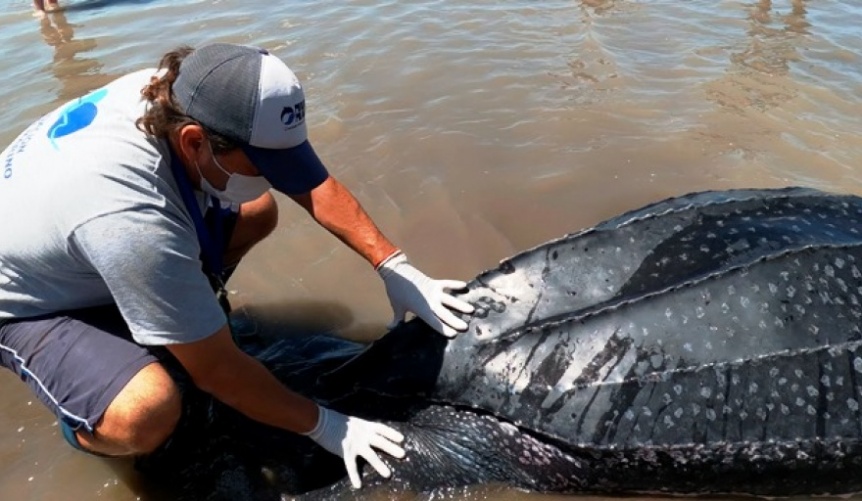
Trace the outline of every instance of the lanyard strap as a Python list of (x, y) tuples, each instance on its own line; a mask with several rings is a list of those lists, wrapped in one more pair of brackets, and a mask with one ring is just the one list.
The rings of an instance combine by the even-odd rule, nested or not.
[(208, 215), (212, 212), (213, 224), (208, 228), (189, 179), (173, 149), (170, 147), (170, 165), (184, 203), (194, 223), (199, 244), (201, 249), (204, 272), (220, 280), (223, 269), (222, 255), (223, 245), (223, 214), (218, 201), (206, 194), (207, 199), (212, 205)]

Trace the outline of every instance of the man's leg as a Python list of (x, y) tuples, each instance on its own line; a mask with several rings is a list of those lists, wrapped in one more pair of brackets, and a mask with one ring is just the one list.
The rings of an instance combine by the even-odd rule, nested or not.
[(273, 232), (277, 225), (278, 219), (278, 211), (276, 203), (271, 193), (267, 193), (255, 200), (241, 205), (235, 226), (232, 230), (224, 256), (224, 261), (226, 268), (231, 268), (236, 266), (244, 255), (255, 245)]
[(82, 428), (76, 431), (76, 438), (83, 449), (109, 456), (136, 456), (152, 452), (165, 442), (175, 428), (181, 413), (181, 396), (174, 383), (161, 364), (154, 362), (137, 372), (111, 403), (91, 433)]
[(167, 439), (175, 428), (181, 413), (181, 397), (178, 387), (155, 356), (149, 351), (131, 341), (125, 324), (115, 307), (100, 307), (44, 317), (15, 321), (0, 326), (0, 364), (15, 372), (57, 416), (65, 428), (74, 431), (73, 445), (89, 452), (112, 456), (140, 455), (153, 451)]

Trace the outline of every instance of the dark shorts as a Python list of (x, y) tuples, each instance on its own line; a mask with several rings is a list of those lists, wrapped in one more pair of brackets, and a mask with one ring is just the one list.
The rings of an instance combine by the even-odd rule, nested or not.
[[(72, 446), (82, 450), (73, 432), (82, 428), (91, 433), (110, 404), (135, 375), (147, 365), (157, 362), (167, 365), (170, 373), (177, 374), (178, 364), (163, 347), (145, 347), (135, 343), (126, 323), (115, 304), (64, 312), (37, 317), (0, 322), (0, 365), (13, 371), (58, 418), (63, 435)], [(236, 215), (227, 214), (222, 220), (226, 247), (236, 223)], [(229, 278), (230, 269), (219, 278), (209, 277), (214, 289)]]
[(17, 374), (62, 423), (74, 430), (84, 428), (91, 433), (109, 405), (136, 373), (149, 364), (158, 361), (156, 355), (148, 349), (133, 342), (127, 326), (116, 307), (112, 305), (7, 322), (0, 326), (0, 364)]

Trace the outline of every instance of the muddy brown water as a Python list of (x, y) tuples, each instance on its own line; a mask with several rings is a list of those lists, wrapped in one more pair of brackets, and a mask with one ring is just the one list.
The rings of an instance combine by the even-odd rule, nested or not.
[[(797, 185), (862, 194), (862, 56), (859, 49), (862, 3), (856, 1), (548, 1), (435, 0), (338, 2), (234, 0), (175, 2), (164, 0), (60, 0), (65, 9), (40, 21), (33, 17), (27, 0), (0, 0), (0, 145), (4, 146), (41, 114), (128, 71), (150, 66), (175, 45), (223, 41), (263, 45), (287, 61), (306, 85), (311, 139), (333, 174), (350, 187), (388, 236), (405, 250), (415, 264), (433, 277), (467, 279), (520, 251), (652, 201), (696, 190)], [(313, 223), (300, 209), (281, 197), (281, 223), (273, 237), (252, 251), (229, 284), (234, 304), (287, 329), (301, 324), (361, 340), (380, 336), (391, 314), (382, 285), (368, 266)], [(115, 501), (158, 498), (125, 462), (89, 458), (64, 445), (54, 420), (10, 373), (0, 375), (0, 498), (21, 500), (100, 499)], [(446, 497), (466, 499), (562, 499), (486, 486)]]

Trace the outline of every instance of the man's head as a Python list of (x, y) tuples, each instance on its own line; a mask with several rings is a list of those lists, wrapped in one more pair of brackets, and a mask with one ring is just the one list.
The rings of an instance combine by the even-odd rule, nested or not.
[[(180, 140), (179, 145), (184, 157), (193, 159), (205, 154), (210, 148), (217, 154), (228, 152), (236, 161), (223, 162), (231, 171), (241, 172), (251, 165), (278, 190), (289, 194), (304, 193), (327, 178), (327, 173), (308, 140), (305, 119), (305, 96), (297, 77), (279, 58), (260, 48), (230, 44), (218, 43), (204, 46), (195, 50), (186, 48), (167, 54), (160, 65), (169, 71), (160, 80), (170, 82), (171, 92), (170, 106), (179, 117), (173, 117), (173, 131)], [(146, 88), (144, 94), (157, 106), (160, 100), (148, 95)], [(153, 133), (144, 116), (144, 128)], [(237, 147), (242, 153), (228, 151)], [(236, 170), (227, 164), (237, 164)]]

